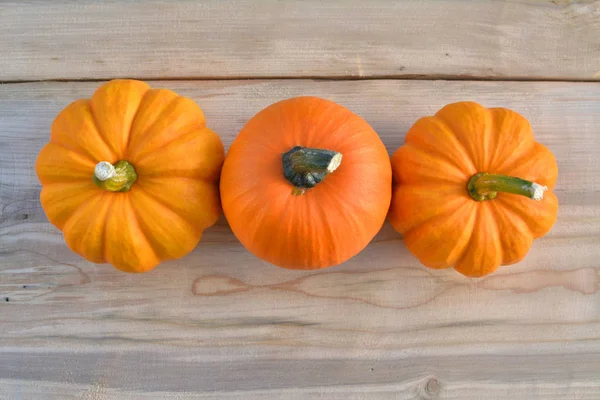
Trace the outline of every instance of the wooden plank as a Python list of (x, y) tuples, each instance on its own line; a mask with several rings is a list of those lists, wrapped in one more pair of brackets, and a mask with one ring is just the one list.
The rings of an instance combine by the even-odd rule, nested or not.
[(494, 78), (600, 80), (600, 1), (466, 1), (462, 0), (434, 1), (330, 1), (312, 0), (299, 2), (290, 0), (179, 1), (44, 2), (26, 0), (0, 2), (0, 81), (55, 79), (106, 79), (116, 77), (158, 78), (273, 77), (368, 77), (430, 76)]
[[(370, 358), (346, 359), (275, 360), (253, 355), (245, 359), (209, 361), (196, 354), (190, 357), (189, 350), (165, 349), (161, 353), (114, 351), (73, 354), (63, 360), (73, 367), (56, 368), (57, 353), (8, 353), (7, 358), (12, 362), (12, 366), (0, 365), (0, 373), (11, 372), (28, 376), (28, 381), (18, 380), (0, 381), (0, 386), (12, 389), (14, 393), (28, 399), (140, 399), (144, 394), (153, 398), (247, 399), (255, 400), (268, 399), (455, 399), (583, 399), (596, 400), (600, 391), (598, 354), (554, 355), (483, 355), (473, 356), (449, 355), (397, 357), (393, 359)], [(584, 377), (589, 381), (584, 385), (565, 381), (564, 369), (577, 370), (579, 377)], [(541, 367), (548, 380), (538, 380)], [(446, 376), (445, 380), (437, 379), (434, 374)], [(298, 349), (290, 348), (292, 354)], [(520, 393), (521, 397), (511, 396)]]
[(196, 251), (181, 260), (169, 262), (144, 275), (125, 275), (108, 266), (86, 263), (67, 249), (59, 232), (49, 225), (38, 203), (39, 187), (33, 168), (37, 152), (47, 140), (53, 115), (72, 100), (90, 95), (99, 83), (54, 82), (0, 85), (0, 324), (0, 392), (19, 398), (138, 398), (349, 399), (595, 399), (600, 397), (600, 265), (600, 188), (597, 178), (600, 174), (600, 85), (589, 83), (507, 82), (254, 80), (250, 81), (154, 82), (155, 87), (168, 87), (197, 101), (227, 147), (247, 120), (265, 106), (283, 98), (311, 94), (339, 102), (368, 119), (391, 152), (402, 143), (405, 132), (418, 117), (431, 114), (446, 103), (466, 99), (517, 110), (530, 119), (538, 139), (554, 152), (561, 168), (556, 192), (561, 203), (558, 222), (548, 236), (537, 241), (524, 261), (481, 280), (469, 280), (452, 271), (425, 270), (405, 249), (399, 235), (387, 224), (366, 250), (344, 265), (319, 272), (286, 271), (260, 262), (241, 247), (223, 220), (207, 231)]

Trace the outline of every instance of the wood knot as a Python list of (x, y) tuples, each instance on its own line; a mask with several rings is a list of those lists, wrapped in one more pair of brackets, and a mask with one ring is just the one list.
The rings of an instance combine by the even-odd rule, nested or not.
[(440, 387), (439, 383), (436, 378), (433, 378), (429, 379), (426, 385), (426, 390), (428, 394), (430, 394), (434, 395), (438, 393), (440, 389)]

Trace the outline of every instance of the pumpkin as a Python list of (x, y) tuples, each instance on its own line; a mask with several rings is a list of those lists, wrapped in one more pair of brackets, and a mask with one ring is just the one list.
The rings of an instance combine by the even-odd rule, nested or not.
[(36, 171), (42, 186), (40, 198), (42, 206), (50, 222), (63, 232), (66, 243), (70, 249), (93, 263), (110, 263), (125, 272), (146, 272), (164, 260), (179, 258), (192, 251), (199, 241), (203, 230), (216, 222), (221, 213), (218, 191), (218, 180), (224, 157), (224, 148), (218, 135), (206, 126), (204, 115), (196, 103), (167, 89), (152, 89), (144, 82), (132, 80), (114, 80), (100, 86), (91, 98), (74, 101), (59, 113), (52, 124), (49, 142), (41, 150), (36, 161)]
[(230, 147), (222, 170), (220, 186), (223, 210), (234, 234), (249, 251), (261, 259), (279, 267), (294, 269), (319, 269), (341, 264), (361, 251), (379, 231), (385, 220), (391, 199), (391, 168), (387, 151), (376, 132), (365, 120), (338, 104), (321, 98), (306, 96), (280, 101), (264, 109), (248, 121)]
[(518, 113), (504, 108), (486, 108), (474, 102), (459, 102), (445, 106), (433, 116), (421, 118), (407, 132), (404, 144), (392, 156), (393, 179), (394, 183), (389, 219), (394, 228), (402, 234), (406, 246), (426, 267), (438, 269), (454, 267), (459, 273), (471, 277), (479, 277), (492, 273), (501, 265), (513, 264), (523, 259), (532, 245), (533, 240), (546, 234), (556, 221), (559, 201), (552, 191), (559, 173), (555, 157), (545, 146), (535, 141), (529, 122)]

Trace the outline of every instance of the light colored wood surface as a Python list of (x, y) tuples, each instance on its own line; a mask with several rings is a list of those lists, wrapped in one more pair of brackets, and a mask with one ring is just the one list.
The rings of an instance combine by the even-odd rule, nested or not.
[(492, 78), (600, 80), (600, 1), (531, 0), (523, 1), (389, 1), (385, 0), (324, 2), (320, 0), (298, 1), (285, 0), (179, 1), (121, 1), (97, 2), (51, 1), (0, 1), (0, 81), (55, 79), (93, 79), (119, 77), (155, 78), (276, 77), (372, 77), (430, 76)]
[(387, 223), (368, 249), (344, 265), (318, 272), (285, 271), (258, 261), (238, 243), (223, 220), (207, 231), (196, 251), (183, 259), (163, 264), (150, 274), (126, 275), (109, 266), (86, 263), (67, 249), (59, 232), (48, 224), (38, 202), (39, 186), (33, 168), (37, 152), (47, 140), (52, 119), (60, 109), (76, 98), (89, 96), (100, 83), (85, 82), (9, 84), (0, 86), (0, 307), (0, 398), (19, 399), (460, 399), (600, 399), (600, 193), (600, 85), (590, 83), (427, 81), (375, 80), (371, 81), (245, 80), (153, 82), (154, 87), (168, 87), (194, 99), (204, 109), (209, 124), (229, 145), (246, 120), (268, 104), (292, 96), (310, 94), (335, 100), (368, 119), (391, 152), (402, 143), (406, 131), (418, 117), (432, 113), (446, 103), (466, 99), (517, 110), (530, 119), (538, 140), (547, 145), (558, 158), (560, 173), (556, 191), (560, 202), (559, 219), (549, 235), (537, 241), (524, 261), (481, 280), (469, 280), (452, 271), (428, 271), (409, 255), (399, 236)]

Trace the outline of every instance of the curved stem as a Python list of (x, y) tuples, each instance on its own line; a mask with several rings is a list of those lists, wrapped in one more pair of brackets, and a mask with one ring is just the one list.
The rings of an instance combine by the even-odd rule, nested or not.
[(479, 173), (473, 176), (469, 181), (467, 187), (469, 193), (472, 198), (477, 201), (490, 200), (495, 198), (498, 192), (505, 192), (525, 196), (534, 200), (538, 201), (543, 199), (543, 194), (548, 188), (539, 184), (519, 178), (499, 174)]
[(342, 154), (334, 151), (322, 149), (306, 148), (301, 146), (297, 146), (282, 155), (282, 159), (285, 178), (294, 186), (293, 195), (303, 195), (306, 190), (315, 186), (319, 183), (330, 173), (334, 172), (339, 166), (342, 160)]
[(133, 165), (126, 161), (122, 160), (113, 165), (105, 161), (99, 162), (94, 169), (94, 173), (93, 180), (96, 185), (105, 190), (115, 192), (124, 192), (128, 191), (137, 179), (137, 175)]

